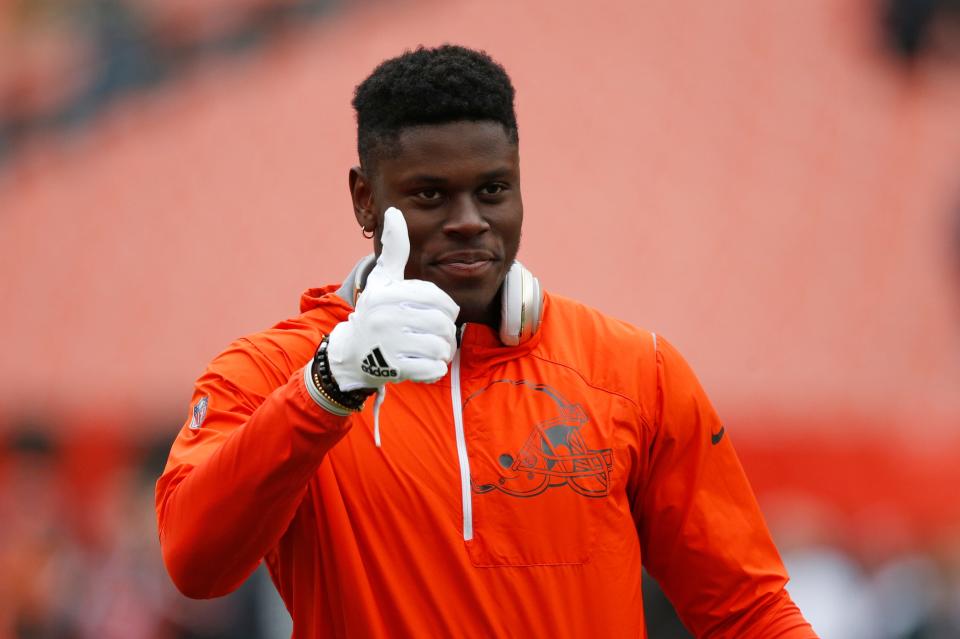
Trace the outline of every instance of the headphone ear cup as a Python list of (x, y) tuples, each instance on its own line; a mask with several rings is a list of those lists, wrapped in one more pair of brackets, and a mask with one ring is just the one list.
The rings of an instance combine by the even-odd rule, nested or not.
[(500, 339), (503, 344), (510, 346), (516, 346), (530, 339), (538, 331), (541, 318), (543, 297), (538, 280), (520, 262), (515, 261), (508, 272), (503, 285), (501, 295), (501, 312)]

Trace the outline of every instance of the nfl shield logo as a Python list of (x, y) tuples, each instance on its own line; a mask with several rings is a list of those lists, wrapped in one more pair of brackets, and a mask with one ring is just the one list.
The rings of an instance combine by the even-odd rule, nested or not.
[(207, 413), (208, 400), (209, 398), (205, 396), (199, 401), (193, 409), (193, 413), (189, 428), (194, 430), (199, 429), (202, 425)]

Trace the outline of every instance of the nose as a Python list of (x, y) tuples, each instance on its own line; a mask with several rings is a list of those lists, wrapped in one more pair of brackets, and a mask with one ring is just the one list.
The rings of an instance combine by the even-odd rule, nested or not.
[(473, 195), (464, 194), (451, 202), (443, 227), (444, 232), (448, 234), (470, 237), (486, 232), (490, 227)]

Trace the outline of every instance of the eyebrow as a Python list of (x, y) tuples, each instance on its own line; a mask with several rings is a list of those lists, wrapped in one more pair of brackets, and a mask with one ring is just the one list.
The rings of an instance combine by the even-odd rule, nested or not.
[[(445, 178), (428, 174), (415, 174), (404, 178), (401, 183), (406, 184), (414, 183), (443, 185), (449, 181)], [(503, 167), (483, 173), (479, 175), (480, 181), (488, 181), (499, 178), (510, 176), (514, 173), (513, 169), (507, 167)]]
[(417, 174), (404, 178), (401, 182), (405, 184), (410, 183), (418, 183), (441, 184), (446, 183), (447, 179), (427, 174)]
[(485, 173), (480, 176), (483, 181), (487, 181), (492, 180), (497, 178), (501, 178), (513, 175), (514, 171), (511, 167), (503, 167)]

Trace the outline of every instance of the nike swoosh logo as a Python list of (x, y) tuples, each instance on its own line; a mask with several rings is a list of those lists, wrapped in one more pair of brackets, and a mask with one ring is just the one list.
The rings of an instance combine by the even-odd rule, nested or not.
[(721, 427), (720, 431), (714, 434), (711, 434), (711, 440), (713, 445), (718, 444), (722, 439), (724, 435), (725, 431), (725, 427)]

